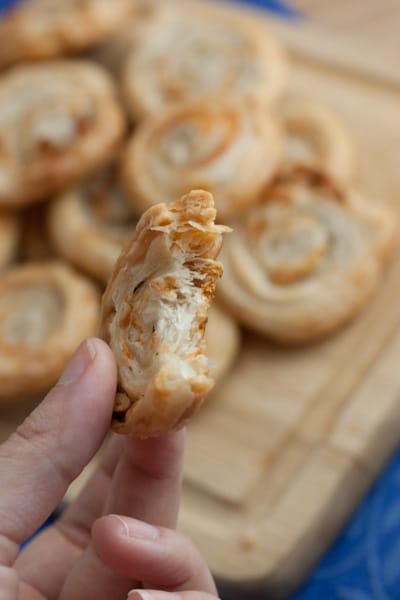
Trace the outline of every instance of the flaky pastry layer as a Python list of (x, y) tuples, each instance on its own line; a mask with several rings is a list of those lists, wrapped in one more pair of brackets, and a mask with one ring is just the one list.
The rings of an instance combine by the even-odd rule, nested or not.
[(222, 266), (215, 260), (221, 248), (223, 232), (228, 229), (214, 224), (216, 213), (212, 196), (204, 191), (194, 191), (169, 205), (159, 204), (146, 211), (138, 223), (135, 235), (122, 252), (103, 297), (101, 335), (113, 350), (118, 366), (118, 388), (114, 413), (113, 426), (115, 431), (141, 437), (156, 436), (166, 431), (181, 428), (198, 409), (214, 382), (209, 376), (204, 339), (208, 308), (214, 296), (216, 282), (222, 272)]

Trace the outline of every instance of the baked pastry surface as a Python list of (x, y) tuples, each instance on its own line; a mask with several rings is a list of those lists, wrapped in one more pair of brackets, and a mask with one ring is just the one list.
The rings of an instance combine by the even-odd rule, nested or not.
[(106, 162), (115, 153), (124, 133), (125, 119), (116, 98), (114, 85), (107, 73), (100, 67), (87, 61), (56, 61), (47, 63), (16, 67), (4, 74), (0, 81), (0, 147), (2, 159), (0, 167), (0, 205), (15, 206), (24, 205), (41, 199), (58, 189), (72, 183)]
[(133, 52), (127, 57), (122, 74), (122, 83), (127, 103), (135, 120), (140, 120), (149, 115), (158, 114), (169, 105), (189, 101), (204, 99), (211, 101), (217, 98), (256, 98), (265, 106), (275, 102), (286, 86), (287, 72), (286, 57), (280, 45), (265, 26), (255, 18), (242, 14), (238, 15), (223, 7), (214, 7), (210, 4), (184, 2), (165, 3), (164, 10), (159, 10), (138, 41)]
[(66, 192), (58, 197), (50, 204), (47, 219), (50, 236), (54, 247), (60, 255), (79, 268), (103, 282), (107, 283), (115, 263), (121, 251), (122, 247), (134, 234), (136, 222), (130, 202), (119, 183), (116, 168), (112, 166), (97, 173), (79, 186)]
[(0, 68), (22, 61), (41, 59), (55, 57), (85, 49), (103, 41), (114, 35), (123, 24), (129, 12), (131, 0), (25, 0), (5, 13), (0, 22)]
[(214, 103), (200, 102), (186, 104), (171, 108), (158, 117), (150, 118), (139, 125), (127, 146), (122, 158), (121, 173), (127, 190), (132, 194), (136, 206), (143, 211), (153, 204), (171, 201), (192, 189), (205, 189), (214, 195), (219, 219), (224, 220), (240, 214), (255, 201), (266, 183), (275, 174), (281, 155), (281, 132), (274, 119), (258, 102), (248, 101), (241, 102), (228, 100)]
[(138, 223), (135, 235), (122, 252), (103, 297), (101, 335), (113, 350), (118, 366), (118, 386), (112, 427), (116, 432), (143, 437), (156, 436), (166, 431), (181, 428), (197, 410), (213, 385), (213, 380), (209, 377), (204, 338), (208, 307), (214, 296), (216, 281), (222, 273), (222, 266), (215, 260), (221, 248), (223, 232), (228, 229), (214, 224), (216, 213), (211, 195), (202, 191), (193, 191), (174, 203), (157, 205), (146, 211)]
[(99, 315), (99, 294), (94, 285), (61, 263), (51, 261), (14, 267), (3, 273), (0, 279), (0, 401), (7, 401), (34, 396), (46, 392), (59, 376), (67, 361), (83, 338), (95, 334)]
[(339, 182), (346, 183), (350, 180), (354, 170), (354, 146), (350, 135), (335, 114), (327, 107), (315, 102), (302, 99), (292, 99), (284, 103), (280, 108), (285, 134), (285, 141), (283, 153), (283, 165), (289, 168), (298, 165), (308, 166), (319, 169), (327, 173)]
[(309, 342), (335, 330), (358, 313), (377, 286), (381, 272), (383, 249), (389, 250), (391, 233), (386, 231), (386, 241), (373, 232), (381, 221), (383, 208), (370, 210), (369, 202), (354, 204), (352, 191), (340, 189), (321, 173), (307, 169), (297, 169), (280, 177), (265, 192), (261, 203), (251, 209), (241, 221), (234, 225), (234, 233), (227, 239), (222, 256), (224, 276), (219, 287), (220, 297), (228, 309), (246, 326), (279, 342), (291, 344)]

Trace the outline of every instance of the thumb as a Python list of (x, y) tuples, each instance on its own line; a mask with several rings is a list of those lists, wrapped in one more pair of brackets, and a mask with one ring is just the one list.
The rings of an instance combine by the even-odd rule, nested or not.
[(94, 455), (105, 437), (111, 420), (116, 386), (116, 367), (111, 351), (105, 343), (97, 339), (88, 339), (82, 343), (68, 364), (57, 385), (53, 388), (42, 402), (7, 441), (0, 448), (0, 564), (11, 564), (15, 558), (20, 543), (33, 534), (59, 503), (68, 487)]

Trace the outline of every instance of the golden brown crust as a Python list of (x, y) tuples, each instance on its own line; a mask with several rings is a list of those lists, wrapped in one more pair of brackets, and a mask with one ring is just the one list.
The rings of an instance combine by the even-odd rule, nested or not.
[(123, 245), (131, 238), (135, 230), (136, 221), (129, 200), (119, 183), (115, 167), (110, 167), (97, 173), (78, 187), (63, 193), (50, 204), (47, 219), (50, 236), (54, 247), (60, 255), (80, 269), (103, 282), (107, 283)]
[(295, 170), (282, 176), (265, 192), (262, 202), (248, 212), (245, 219), (235, 225), (235, 232), (227, 241), (223, 252), (224, 276), (219, 289), (222, 301), (244, 325), (281, 343), (292, 344), (309, 342), (335, 330), (358, 313), (377, 286), (381, 272), (381, 254), (382, 242), (373, 234), (372, 213), (359, 206), (355, 211), (352, 192), (334, 185), (331, 180), (319, 172), (303, 168)]
[(7, 12), (0, 21), (0, 67), (9, 66), (20, 61), (35, 60), (60, 56), (88, 48), (113, 36), (123, 24), (129, 13), (130, 5), (130, 0), (25, 0)]
[(69, 267), (57, 262), (44, 262), (15, 267), (3, 274), (0, 280), (0, 401), (16, 400), (45, 393), (56, 380), (80, 341), (87, 336), (95, 334), (99, 315), (99, 295), (97, 290), (89, 281), (73, 272)]
[(285, 134), (285, 142), (283, 154), (283, 166), (288, 167), (303, 165), (322, 170), (340, 182), (347, 183), (351, 179), (354, 169), (354, 147), (350, 135), (335, 114), (327, 107), (312, 101), (292, 98), (281, 106), (281, 117)]
[(281, 132), (274, 119), (260, 104), (252, 101), (240, 102), (227, 100), (211, 104), (204, 102), (186, 104), (166, 110), (160, 117), (153, 117), (140, 124), (127, 146), (121, 164), (122, 178), (127, 190), (132, 194), (136, 206), (142, 211), (155, 203), (171, 201), (192, 189), (200, 188), (208, 191), (214, 195), (219, 219), (224, 220), (240, 214), (250, 205), (257, 201), (258, 196), (265, 184), (274, 174), (280, 159), (281, 143)]
[(20, 218), (14, 213), (4, 210), (0, 210), (0, 269), (1, 269), (10, 264), (16, 256), (18, 244), (20, 236)]
[(213, 224), (216, 214), (211, 194), (200, 191), (194, 191), (174, 203), (152, 206), (140, 219), (134, 237), (124, 249), (114, 269), (113, 274), (103, 297), (101, 335), (113, 350), (118, 366), (118, 385), (113, 424), (114, 431), (141, 437), (155, 436), (169, 430), (182, 427), (201, 404), (213, 384), (208, 375), (208, 363), (205, 353), (204, 333), (209, 305), (214, 296), (216, 280), (221, 276), (221, 265), (215, 261), (222, 243), (222, 234), (227, 228)]
[(280, 96), (286, 84), (287, 60), (283, 50), (262, 22), (251, 16), (242, 14), (238, 15), (225, 8), (183, 1), (165, 4), (164, 10), (159, 10), (137, 42), (134, 49), (125, 61), (122, 77), (122, 83), (127, 103), (135, 120), (140, 120), (147, 116), (157, 114), (172, 104), (203, 99), (208, 101), (223, 98), (255, 98), (265, 107), (276, 101)]
[(123, 113), (117, 101), (114, 85), (106, 72), (95, 64), (85, 61), (56, 61), (47, 63), (17, 67), (6, 73), (0, 81), (0, 154), (2, 159), (0, 167), (0, 206), (21, 206), (42, 199), (57, 190), (76, 181), (107, 161), (113, 156), (122, 139), (125, 126)]

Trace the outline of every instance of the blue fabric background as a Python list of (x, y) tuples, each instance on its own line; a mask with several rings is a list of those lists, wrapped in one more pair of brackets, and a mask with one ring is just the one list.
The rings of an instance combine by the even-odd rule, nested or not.
[[(367, 497), (353, 516), (350, 522), (300, 591), (293, 596), (291, 600), (400, 600), (400, 450), (375, 484)], [(235, 0), (270, 9), (286, 17), (301, 16), (288, 6), (278, 0)], [(0, 11), (16, 2), (14, 0), (0, 0)]]

